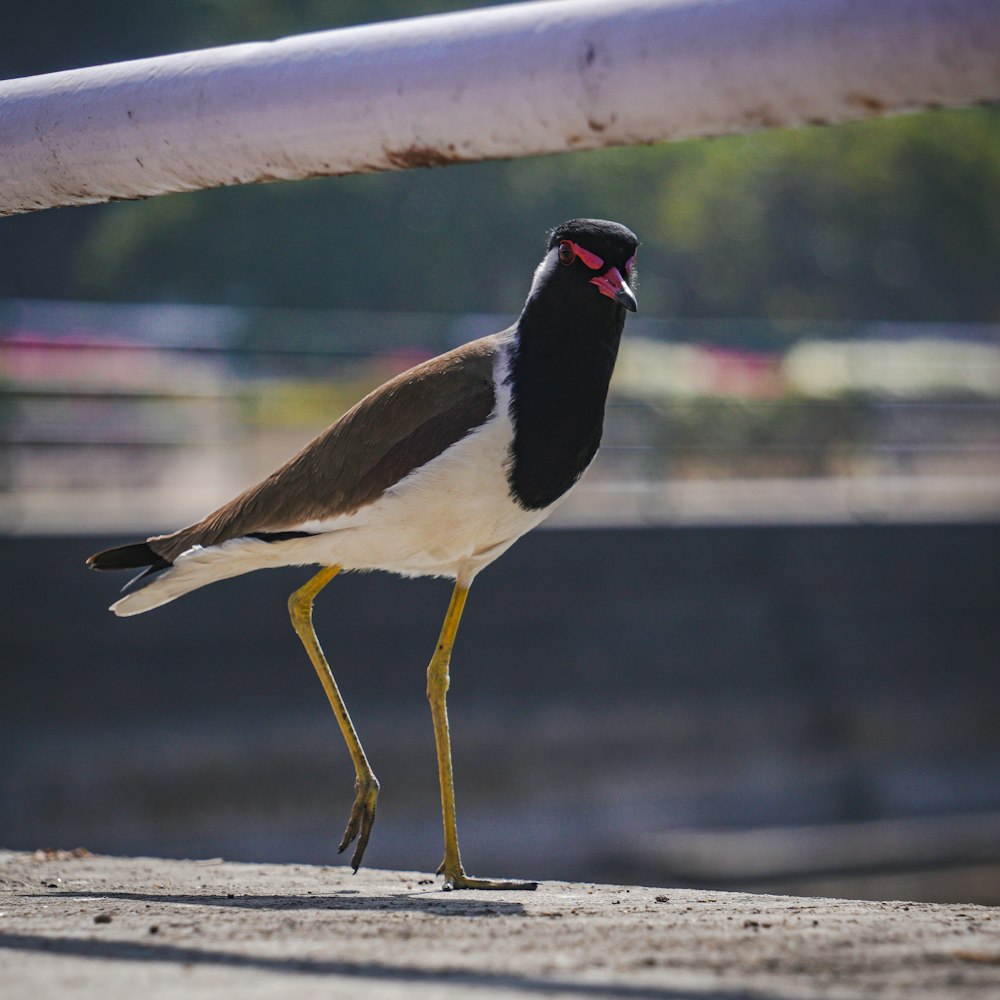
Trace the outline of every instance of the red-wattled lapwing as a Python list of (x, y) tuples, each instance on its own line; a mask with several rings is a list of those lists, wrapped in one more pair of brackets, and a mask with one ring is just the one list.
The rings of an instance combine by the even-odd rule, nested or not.
[(446, 700), (450, 655), (469, 588), (476, 574), (550, 514), (593, 460), (601, 438), (605, 402), (627, 310), (636, 310), (636, 300), (629, 286), (638, 240), (630, 230), (614, 222), (583, 219), (560, 224), (553, 232), (518, 321), (507, 330), (464, 345), (402, 373), (368, 395), (276, 472), (191, 527), (93, 555), (87, 565), (100, 570), (143, 568), (111, 609), (119, 616), (139, 615), (209, 583), (266, 567), (319, 564), (323, 568), (288, 599), (292, 623), (322, 681), (356, 768), (355, 800), (340, 850), (357, 839), (352, 864), (356, 872), (370, 837), (379, 787), (312, 626), (312, 608), (315, 597), (340, 570), (384, 570), (407, 576), (453, 577), (455, 585), (438, 644), (426, 674), (436, 740), (445, 836), (443, 872), (446, 888), (533, 889), (537, 883), (471, 878), (464, 873), (458, 845)]

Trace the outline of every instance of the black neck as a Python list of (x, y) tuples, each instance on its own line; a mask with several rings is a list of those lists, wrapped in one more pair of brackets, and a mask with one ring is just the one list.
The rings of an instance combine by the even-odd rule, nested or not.
[(539, 509), (549, 506), (571, 488), (593, 459), (601, 440), (605, 402), (625, 319), (625, 309), (609, 300), (595, 300), (593, 287), (583, 287), (579, 295), (553, 294), (543, 287), (528, 300), (518, 322), (518, 341), (513, 355), (509, 379), (512, 388), (511, 411), (514, 433), (508, 477), (512, 496), (525, 509)]

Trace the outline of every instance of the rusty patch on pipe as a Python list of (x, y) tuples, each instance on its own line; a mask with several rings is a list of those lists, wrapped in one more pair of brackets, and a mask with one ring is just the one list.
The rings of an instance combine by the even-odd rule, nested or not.
[(463, 158), (456, 151), (454, 146), (450, 145), (444, 150), (428, 147), (414, 145), (402, 150), (386, 150), (386, 158), (393, 167), (400, 169), (421, 168), (441, 166), (463, 162)]

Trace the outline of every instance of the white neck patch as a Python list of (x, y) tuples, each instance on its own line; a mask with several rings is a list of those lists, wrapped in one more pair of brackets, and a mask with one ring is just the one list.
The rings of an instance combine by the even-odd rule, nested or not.
[(549, 251), (536, 268), (528, 296), (529, 300), (535, 295), (538, 289), (548, 276), (551, 273), (559, 266), (558, 261), (558, 246), (555, 246)]

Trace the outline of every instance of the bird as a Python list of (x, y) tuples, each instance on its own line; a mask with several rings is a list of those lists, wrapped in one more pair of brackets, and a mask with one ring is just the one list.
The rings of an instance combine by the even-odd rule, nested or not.
[(465, 873), (459, 848), (446, 698), (452, 649), (470, 587), (477, 574), (552, 513), (592, 463), (601, 440), (606, 399), (627, 312), (637, 310), (634, 270), (638, 239), (624, 224), (598, 219), (572, 219), (549, 231), (546, 252), (535, 270), (523, 309), (512, 326), (416, 365), (373, 390), (272, 474), (191, 526), (91, 555), (86, 564), (96, 570), (140, 570), (109, 610), (122, 617), (145, 613), (210, 583), (263, 568), (289, 566), (322, 567), (287, 599), (291, 622), (318, 675), (337, 720), (355, 768), (355, 797), (339, 852), (355, 842), (351, 865), (357, 873), (371, 835), (380, 788), (312, 624), (315, 597), (341, 571), (382, 570), (406, 577), (437, 576), (455, 581), (439, 639), (427, 669), (427, 687), (437, 750), (445, 849), (438, 872), (446, 889), (535, 889), (534, 880), (477, 878)]

